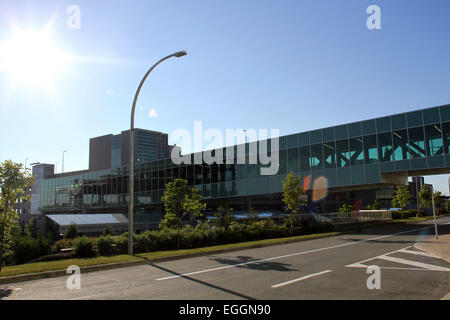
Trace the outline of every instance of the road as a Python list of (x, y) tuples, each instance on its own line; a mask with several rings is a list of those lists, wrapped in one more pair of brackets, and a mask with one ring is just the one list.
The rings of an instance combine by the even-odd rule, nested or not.
[[(66, 285), (67, 276), (5, 285), (0, 285), (0, 298), (7, 300), (28, 299), (62, 299), (73, 300), (114, 299), (200, 299), (345, 299), (441, 299), (450, 292), (450, 263), (412, 247), (414, 243), (421, 240), (426, 241), (434, 231), (431, 221), (410, 225), (391, 225), (372, 229), (357, 233), (308, 241), (180, 260), (81, 274), (81, 290), (69, 290)], [(375, 265), (380, 268), (380, 289), (367, 289), (367, 279), (372, 275), (367, 272), (367, 266)], [(438, 220), (440, 233), (450, 233), (450, 216)]]

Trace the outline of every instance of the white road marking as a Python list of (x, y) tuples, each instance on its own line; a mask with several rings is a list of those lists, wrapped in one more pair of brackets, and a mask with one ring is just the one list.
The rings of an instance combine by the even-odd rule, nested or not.
[(288, 281), (274, 285), (272, 285), (272, 288), (276, 288), (294, 283), (304, 280), (321, 275), (334, 271), (332, 270), (327, 270), (325, 271), (324, 271), (312, 274), (299, 278)]
[(380, 239), (396, 235), (404, 234), (427, 229), (433, 228), (435, 226), (429, 226), (427, 227), (421, 228), (405, 231), (387, 235), (385, 235), (363, 240), (327, 247), (311, 250), (294, 253), (285, 255), (268, 258), (256, 260), (253, 261), (240, 263), (232, 265), (214, 268), (201, 270), (187, 273), (170, 276), (159, 278), (155, 280), (159, 281), (172, 279), (184, 277), (197, 274), (221, 270), (235, 267), (257, 263), (265, 261), (275, 260), (300, 255), (317, 252), (338, 248), (366, 242)]
[(426, 269), (437, 271), (450, 271), (450, 268), (447, 268), (429, 264), (425, 263), (418, 262), (400, 258), (382, 255), (377, 258), (385, 260), (402, 264), (410, 265)]
[(427, 252), (417, 251), (410, 250), (404, 249), (405, 250), (400, 250), (399, 252), (411, 254), (419, 255), (427, 257), (436, 258), (441, 258), (437, 256)]
[(440, 258), (425, 252), (407, 250), (412, 247), (408, 245), (408, 247), (390, 252), (371, 258), (347, 265), (346, 267), (362, 268), (366, 268), (370, 266), (363, 264), (366, 262), (377, 259), (381, 259), (402, 264), (412, 265), (420, 268), (409, 268), (387, 267), (381, 267), (381, 269), (396, 269), (401, 270), (430, 271), (450, 271), (450, 268), (441, 267), (435, 265), (418, 262), (410, 260), (388, 256), (397, 252), (407, 253), (429, 257), (436, 258)]
[(403, 250), (410, 248), (412, 247), (410, 246), (407, 247), (393, 251), (371, 258), (364, 260), (351, 264), (350, 264), (345, 267), (353, 267), (366, 268), (369, 266), (362, 264), (365, 262), (369, 261), (374, 260), (384, 255), (387, 255), (402, 251)]

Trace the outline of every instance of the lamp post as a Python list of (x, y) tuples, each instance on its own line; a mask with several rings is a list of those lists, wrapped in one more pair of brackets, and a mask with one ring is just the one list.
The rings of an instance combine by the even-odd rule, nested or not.
[(67, 151), (68, 150), (64, 150), (62, 153), (62, 173), (64, 173), (64, 155)]
[(431, 190), (432, 204), (433, 213), (434, 221), (435, 237), (437, 240), (438, 238), (438, 231), (436, 219), (435, 207), (434, 198), (434, 190), (433, 186), (431, 186)]
[(181, 57), (187, 55), (186, 51), (179, 51), (163, 58), (154, 64), (147, 72), (142, 79), (138, 87), (134, 97), (131, 113), (130, 136), (130, 146), (129, 181), (129, 188), (128, 192), (129, 196), (128, 213), (128, 254), (131, 255), (133, 254), (133, 226), (134, 204), (134, 122), (135, 110), (138, 96), (143, 85), (145, 81), (151, 72), (162, 62), (170, 58), (175, 57)]

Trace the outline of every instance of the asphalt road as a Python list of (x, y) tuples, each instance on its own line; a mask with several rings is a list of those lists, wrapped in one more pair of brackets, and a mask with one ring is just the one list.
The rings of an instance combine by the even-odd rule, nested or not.
[[(0, 285), (0, 299), (70, 299), (74, 300), (113, 299), (206, 299), (418, 299), (441, 299), (450, 292), (450, 263), (411, 247), (416, 241), (425, 240), (434, 232), (431, 220), (420, 224), (410, 225), (393, 225), (340, 236), (275, 246), (146, 265), (81, 274), (81, 289), (69, 290), (66, 284), (68, 276), (4, 285)], [(380, 289), (368, 289), (367, 280), (372, 274), (367, 273), (367, 267), (373, 265), (380, 267)], [(446, 217), (439, 220), (439, 233), (450, 233), (450, 218)]]

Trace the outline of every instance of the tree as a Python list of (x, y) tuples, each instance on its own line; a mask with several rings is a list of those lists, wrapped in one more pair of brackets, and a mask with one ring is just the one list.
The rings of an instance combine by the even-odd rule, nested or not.
[(228, 230), (232, 222), (236, 220), (233, 214), (232, 213), (233, 209), (231, 209), (227, 206), (224, 206), (220, 205), (217, 209), (218, 212), (215, 215), (216, 219), (214, 221), (214, 225), (221, 227)]
[(409, 190), (406, 186), (397, 186), (397, 190), (395, 195), (393, 196), (392, 201), (392, 206), (396, 208), (401, 208), (403, 211), (411, 202), (411, 198), (412, 196)]
[(0, 164), (0, 272), (3, 265), (3, 255), (9, 247), (11, 242), (12, 233), (18, 226), (18, 216), (14, 206), (14, 204), (21, 200), (30, 200), (29, 190), (33, 182), (33, 179), (28, 170), (24, 169), (22, 164), (8, 160)]
[(293, 215), (298, 213), (300, 209), (300, 206), (304, 205), (308, 202), (304, 198), (304, 192), (302, 189), (300, 184), (301, 178), (300, 176), (295, 177), (293, 173), (294, 172), (290, 172), (282, 182), (283, 192), (282, 200), (285, 205), (287, 210), (291, 212), (290, 221), (291, 219), (291, 234), (293, 231)]
[(36, 239), (38, 231), (36, 226), (36, 222), (34, 218), (33, 218), (29, 220), (25, 227), (25, 235), (29, 236)]
[(176, 179), (172, 182), (167, 183), (165, 192), (161, 199), (164, 204), (165, 210), (165, 215), (160, 225), (161, 228), (176, 228), (178, 232), (178, 249), (179, 247), (179, 230), (181, 226), (181, 221), (186, 215), (190, 216), (191, 220), (195, 217), (200, 217), (202, 214), (202, 210), (206, 209), (206, 204), (201, 203), (202, 198), (197, 189), (189, 187), (186, 180), (182, 179)]
[(419, 194), (419, 207), (422, 208), (428, 208), (432, 206), (431, 190), (425, 185), (420, 189)]
[(439, 215), (440, 211), (440, 209), (443, 205), (444, 204), (444, 200), (440, 191), (435, 191), (433, 196), (434, 200), (434, 204), (436, 209), (436, 214)]

